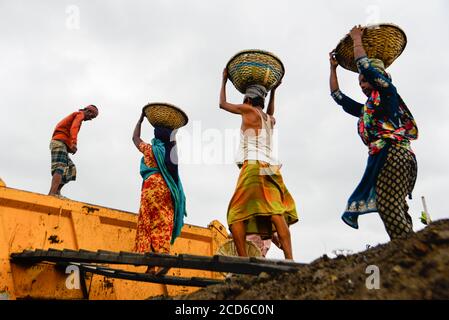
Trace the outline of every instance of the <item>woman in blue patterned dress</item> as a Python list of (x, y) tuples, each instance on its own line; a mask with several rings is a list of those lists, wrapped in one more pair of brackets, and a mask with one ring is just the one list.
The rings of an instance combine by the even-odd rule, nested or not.
[(378, 212), (391, 239), (407, 237), (413, 230), (412, 220), (408, 212), (408, 206), (406, 200), (407, 195), (411, 196), (417, 176), (417, 164), (415, 156), (410, 146), (410, 141), (418, 138), (418, 130), (414, 119), (392, 82), (390, 75), (386, 73), (382, 60), (368, 58), (362, 43), (362, 37), (363, 29), (358, 25), (351, 30), (350, 35), (354, 44), (354, 55), (359, 74), (359, 84), (363, 92), (368, 98), (365, 104), (358, 103), (345, 95), (340, 91), (336, 72), (338, 63), (335, 57), (335, 51), (330, 53), (331, 70), (330, 75), (330, 88), (333, 99), (348, 113), (358, 118), (358, 132), (363, 142), (369, 149), (369, 154), (367, 166), (361, 181), (349, 199), (345, 211), (342, 216), (343, 221), (351, 227), (358, 229), (358, 215), (374, 212)]

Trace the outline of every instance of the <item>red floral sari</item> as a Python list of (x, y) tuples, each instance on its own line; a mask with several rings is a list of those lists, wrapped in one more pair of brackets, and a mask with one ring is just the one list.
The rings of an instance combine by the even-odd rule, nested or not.
[[(173, 226), (174, 209), (170, 191), (165, 181), (160, 173), (155, 173), (148, 177), (142, 184), (141, 199), (137, 228), (134, 251), (142, 253), (150, 252), (161, 253), (170, 253), (170, 242), (172, 234)], [(139, 150), (143, 153), (145, 164), (149, 167), (158, 167), (156, 160), (154, 157), (151, 145), (142, 142), (139, 146)]]

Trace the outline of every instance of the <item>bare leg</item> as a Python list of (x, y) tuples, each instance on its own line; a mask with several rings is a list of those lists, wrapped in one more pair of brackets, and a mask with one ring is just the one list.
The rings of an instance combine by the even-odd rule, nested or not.
[(58, 188), (57, 194), (60, 195), (61, 195), (61, 190), (64, 185), (64, 184), (61, 183)]
[(241, 256), (246, 257), (247, 255), (245, 244), (246, 244), (245, 238), (246, 234), (245, 225), (243, 221), (239, 221), (232, 224), (230, 227), (233, 238), (237, 251), (238, 255)]
[(287, 259), (291, 259), (293, 260), (292, 250), (291, 237), (289, 229), (287, 224), (283, 216), (281, 215), (274, 215), (270, 218), (275, 226), (277, 233), (278, 233), (279, 241), (281, 245), (281, 249), (283, 250), (285, 258)]
[(62, 187), (61, 185), (62, 179), (62, 175), (58, 173), (54, 173), (52, 178), (51, 187), (49, 193), (49, 195), (58, 195)]

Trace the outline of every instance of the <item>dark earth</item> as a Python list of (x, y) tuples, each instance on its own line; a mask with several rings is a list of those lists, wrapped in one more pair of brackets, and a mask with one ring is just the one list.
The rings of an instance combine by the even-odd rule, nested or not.
[[(173, 299), (194, 300), (284, 300), (313, 299), (325, 300), (332, 299), (449, 299), (449, 220), (439, 220), (431, 224), (424, 229), (403, 240), (394, 240), (359, 253), (350, 255), (340, 255), (335, 258), (331, 259), (325, 255), (314, 261), (300, 268), (298, 272), (273, 275), (263, 273), (258, 276), (233, 276), (223, 284), (210, 286), (188, 295), (174, 297)], [(375, 272), (367, 266), (378, 266), (379, 282), (375, 282)]]

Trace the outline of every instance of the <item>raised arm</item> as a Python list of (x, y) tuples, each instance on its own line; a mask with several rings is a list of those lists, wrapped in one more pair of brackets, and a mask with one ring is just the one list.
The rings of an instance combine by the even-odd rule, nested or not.
[(354, 58), (356, 61), (360, 58), (366, 56), (366, 53), (363, 46), (362, 40), (362, 36), (364, 29), (359, 25), (353, 27), (350, 32), (350, 35), (353, 41), (354, 53)]
[(138, 149), (139, 149), (139, 145), (144, 141), (140, 138), (141, 134), (141, 127), (145, 114), (144, 116), (143, 110), (137, 123), (133, 133), (133, 139), (132, 137), (133, 142)]
[(226, 91), (227, 75), (227, 71), (226, 67), (223, 71), (222, 84), (220, 94), (220, 98), (219, 105), (220, 109), (223, 109), (229, 112), (236, 114), (242, 114), (242, 105), (232, 104), (227, 102), (226, 99)]
[(365, 79), (378, 91), (389, 92), (393, 93), (396, 92), (396, 88), (392, 83), (390, 78), (372, 66), (368, 58), (365, 50), (363, 46), (362, 39), (364, 28), (356, 26), (350, 31), (350, 35), (353, 41), (354, 47), (354, 57), (359, 73), (364, 75)]
[(344, 111), (356, 117), (359, 117), (362, 111), (363, 104), (361, 104), (343, 94), (340, 90), (339, 87), (337, 73), (338, 62), (335, 57), (335, 51), (329, 52), (330, 68), (330, 78), (329, 82), (331, 95), (335, 102), (343, 107)]
[(273, 116), (275, 109), (275, 94), (276, 90), (282, 82), (282, 78), (271, 90), (270, 95), (270, 97), (267, 109), (267, 114), (271, 116)]
[(338, 81), (337, 72), (338, 62), (335, 57), (335, 51), (331, 51), (329, 54), (330, 68), (330, 82), (329, 80), (330, 88), (330, 92), (332, 93), (338, 90), (339, 90), (339, 85)]

